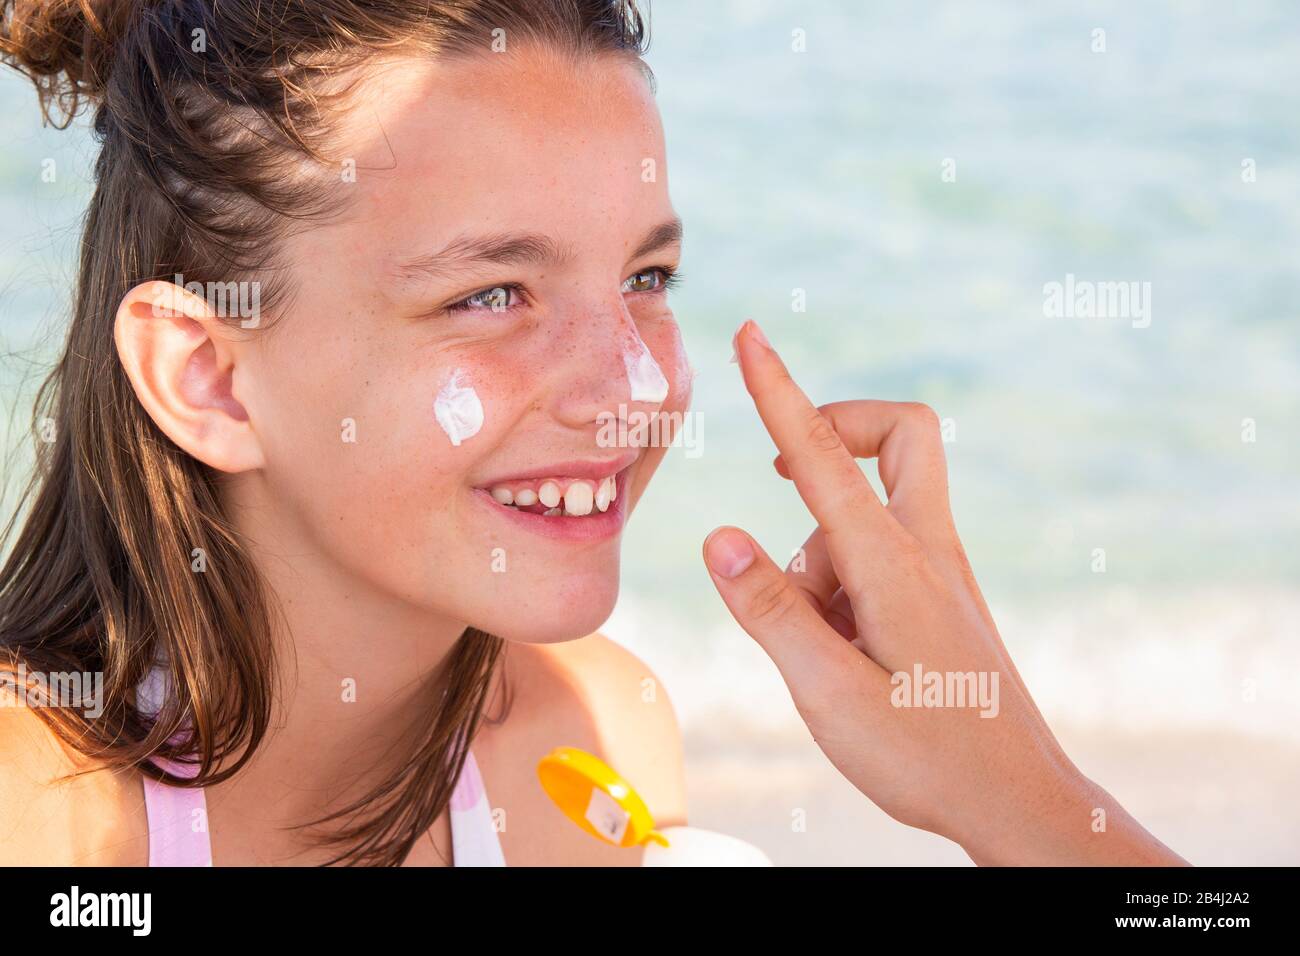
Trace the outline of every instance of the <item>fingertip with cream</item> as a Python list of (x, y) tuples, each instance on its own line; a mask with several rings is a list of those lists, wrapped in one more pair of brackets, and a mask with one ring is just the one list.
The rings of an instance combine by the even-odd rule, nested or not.
[(739, 339), (743, 332), (770, 352), (775, 353), (774, 349), (761, 329), (753, 319), (746, 319), (737, 329), (732, 338), (732, 355), (729, 361), (733, 364), (739, 364)]
[(749, 336), (769, 351), (775, 351), (760, 327), (753, 319), (746, 321), (744, 328), (747, 326)]

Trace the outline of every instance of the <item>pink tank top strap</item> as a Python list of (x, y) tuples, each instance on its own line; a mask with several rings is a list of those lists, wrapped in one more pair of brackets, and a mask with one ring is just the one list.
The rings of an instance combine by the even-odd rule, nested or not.
[[(168, 786), (145, 775), (143, 784), (149, 834), (149, 866), (212, 866), (204, 789)], [(142, 715), (152, 717), (159, 713), (169, 691), (169, 683), (164, 663), (161, 659), (151, 667), (137, 689), (137, 703)], [(198, 766), (155, 757), (154, 764), (178, 777), (191, 778), (197, 775)]]
[[(145, 776), (144, 791), (149, 833), (149, 867), (187, 867), (212, 866), (205, 796), (203, 789), (171, 786)], [(197, 773), (197, 765), (179, 763), (155, 757), (156, 765), (180, 777), (194, 777)]]
[[(144, 777), (143, 784), (149, 835), (149, 866), (154, 867), (213, 866), (204, 789), (172, 786)], [(506, 866), (480, 771), (473, 754), (470, 750), (449, 802), (454, 866)], [(144, 714), (157, 714), (167, 691), (167, 680), (162, 668), (155, 666), (139, 687), (141, 709)], [(178, 777), (191, 778), (199, 772), (196, 764), (154, 758), (157, 765)]]
[[(204, 790), (199, 788), (176, 787), (145, 777), (143, 782), (149, 833), (149, 867), (196, 867), (213, 865)], [(457, 867), (505, 867), (504, 856), (480, 771), (471, 750), (450, 799), (449, 810), (453, 848), (453, 865)], [(198, 766), (155, 758), (158, 765), (181, 777), (193, 777)]]
[(449, 805), (449, 811), (453, 848), (453, 867), (505, 867), (505, 861), (481, 774), (472, 751), (470, 751), (454, 788)]
[[(212, 844), (208, 837), (208, 802), (201, 787), (173, 787), (146, 776), (144, 780), (144, 806), (149, 820), (149, 866), (212, 866)], [(156, 765), (180, 777), (193, 777), (200, 772), (197, 763), (180, 763), (155, 757)]]

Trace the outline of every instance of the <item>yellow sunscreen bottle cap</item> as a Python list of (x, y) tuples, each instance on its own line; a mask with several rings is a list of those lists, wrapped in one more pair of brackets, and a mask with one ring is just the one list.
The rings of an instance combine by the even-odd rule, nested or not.
[(538, 763), (538, 774), (542, 787), (555, 804), (577, 825), (592, 836), (619, 847), (632, 847), (652, 841), (668, 847), (668, 840), (654, 828), (654, 822), (642, 798), (618, 773), (594, 755), (573, 747), (558, 747)]

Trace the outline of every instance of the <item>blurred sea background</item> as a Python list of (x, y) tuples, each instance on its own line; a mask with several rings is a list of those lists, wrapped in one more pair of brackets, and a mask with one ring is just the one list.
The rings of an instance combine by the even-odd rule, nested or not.
[[(670, 190), (688, 235), (675, 308), (696, 371), (699, 457), (672, 450), (626, 533), (623, 596), (605, 632), (640, 655), (668, 689), (684, 728), (693, 823), (748, 838), (780, 864), (969, 864), (959, 847), (891, 822), (836, 774), (800, 723), (776, 670), (718, 600), (698, 555), (705, 534), (722, 522), (746, 527), (782, 562), (812, 529), (807, 511), (770, 465), (774, 452), (730, 363), (730, 334), (745, 317), (758, 319), (814, 402), (868, 397), (929, 402), (955, 432), (946, 446), (957, 525), (1001, 632), (1036, 700), (1074, 761), (1164, 841), (1196, 864), (1300, 864), (1300, 291), (1300, 8), (1286, 2), (922, 3), (652, 0), (650, 57), (667, 134)], [(9, 490), (23, 467), (31, 388), (61, 342), (95, 147), (83, 124), (65, 133), (43, 127), (30, 85), (6, 72), (0, 80), (0, 387)], [(1085, 280), (1151, 283), (1151, 321), (1044, 317), (1044, 284)]]

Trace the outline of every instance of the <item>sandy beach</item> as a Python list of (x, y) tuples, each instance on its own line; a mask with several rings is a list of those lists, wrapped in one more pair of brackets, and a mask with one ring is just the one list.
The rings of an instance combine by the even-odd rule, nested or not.
[[(1293, 808), (1300, 785), (1300, 749), (1290, 744), (1234, 734), (1211, 736), (1177, 734), (1116, 736), (1058, 726), (1056, 734), (1081, 769), (1107, 789), (1152, 832), (1195, 865), (1295, 865), (1300, 863), (1300, 825)], [(972, 865), (963, 850), (939, 837), (898, 824), (873, 805), (842, 778), (799, 724), (785, 733), (737, 734), (732, 727), (723, 738), (698, 727), (687, 734), (687, 770), (692, 824), (735, 834), (762, 847), (777, 865), (880, 865), (931, 866)], [(797, 833), (792, 824), (796, 811), (803, 810), (807, 830)]]

